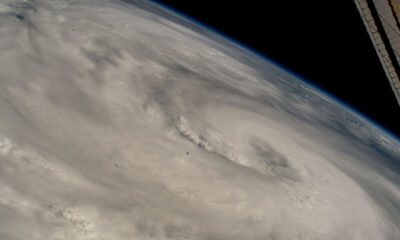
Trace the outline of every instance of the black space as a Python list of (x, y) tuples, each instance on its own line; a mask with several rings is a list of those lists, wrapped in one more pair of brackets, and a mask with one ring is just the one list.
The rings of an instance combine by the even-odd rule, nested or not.
[(395, 98), (355, 5), (352, 0), (341, 1), (317, 1), (313, 0), (303, 1), (294, 0), (278, 1), (243, 1), (209, 0), (193, 1), (159, 0), (159, 2), (181, 12), (206, 25), (252, 48), (289, 69), (323, 89), (367, 116), (387, 129), (400, 136), (400, 109)]

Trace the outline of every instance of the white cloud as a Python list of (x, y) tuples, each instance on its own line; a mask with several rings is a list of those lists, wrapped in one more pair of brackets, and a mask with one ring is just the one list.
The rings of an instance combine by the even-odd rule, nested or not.
[[(145, 1), (70, 1), (40, 0), (30, 2), (32, 11), (26, 11), (27, 21), (17, 21), (12, 14), (0, 15), (0, 180), (0, 236), (6, 239), (128, 239), (398, 239), (400, 235), (400, 202), (398, 150), (399, 142), (275, 66), (219, 38), (211, 39), (177, 23), (177, 18), (154, 14), (158, 8)], [(0, 0), (4, 9), (7, 5), (15, 13), (16, 8)], [(17, 226), (17, 222), (24, 225), (24, 232)]]

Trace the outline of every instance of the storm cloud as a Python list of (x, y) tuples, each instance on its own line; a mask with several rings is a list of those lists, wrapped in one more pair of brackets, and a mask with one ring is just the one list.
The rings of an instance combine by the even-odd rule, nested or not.
[(148, 1), (88, 0), (0, 0), (0, 238), (5, 240), (24, 239), (40, 240), (47, 239), (119, 239), (202, 239), (206, 240), (239, 239), (400, 239), (400, 178), (399, 174), (400, 144), (397, 139), (327, 96), (271, 63), (206, 29), (162, 7)]

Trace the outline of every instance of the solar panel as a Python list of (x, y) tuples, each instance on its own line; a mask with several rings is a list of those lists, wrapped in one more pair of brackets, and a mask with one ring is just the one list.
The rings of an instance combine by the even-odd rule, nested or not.
[(400, 0), (354, 0), (375, 48), (391, 86), (400, 106), (400, 28)]

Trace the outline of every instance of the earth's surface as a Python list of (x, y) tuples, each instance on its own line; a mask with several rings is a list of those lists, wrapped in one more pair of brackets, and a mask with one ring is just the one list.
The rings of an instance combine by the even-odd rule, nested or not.
[(146, 1), (92, 0), (0, 0), (0, 240), (136, 240), (147, 239), (262, 240), (333, 239), (400, 239), (400, 146), (399, 141), (350, 109), (281, 68), (234, 43), (162, 7)]

